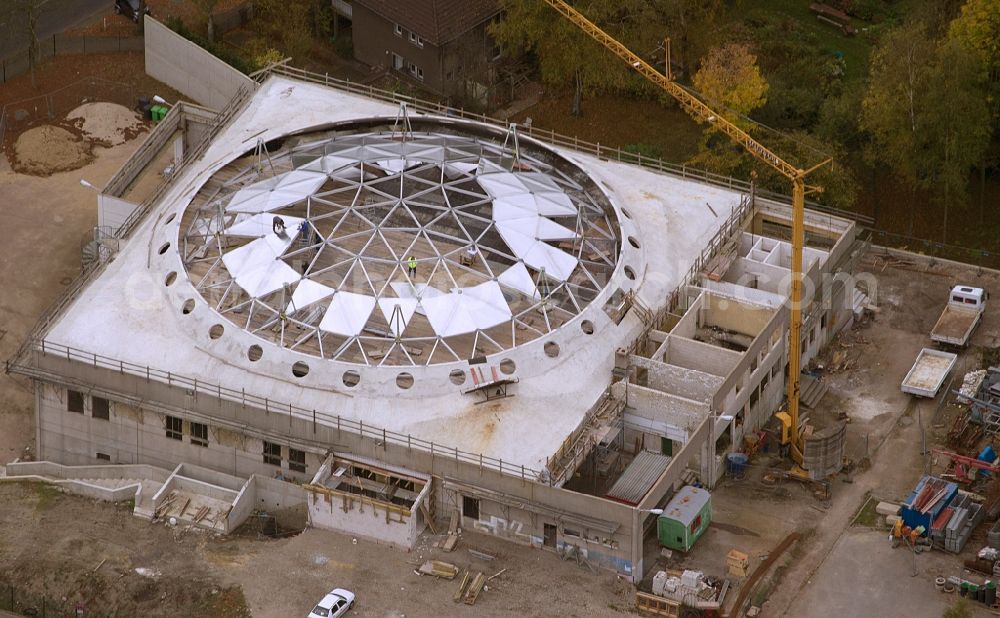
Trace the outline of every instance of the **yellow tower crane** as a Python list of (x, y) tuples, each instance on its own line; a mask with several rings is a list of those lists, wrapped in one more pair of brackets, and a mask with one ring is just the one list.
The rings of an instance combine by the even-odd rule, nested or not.
[(800, 465), (803, 460), (803, 443), (799, 419), (799, 406), (801, 359), (802, 291), (802, 259), (804, 240), (804, 205), (806, 193), (823, 191), (818, 187), (805, 185), (805, 178), (816, 169), (828, 163), (828, 159), (808, 169), (801, 169), (787, 162), (752, 137), (745, 131), (719, 114), (674, 81), (671, 73), (668, 40), (665, 45), (667, 55), (666, 74), (661, 73), (624, 45), (612, 37), (563, 0), (542, 0), (589, 36), (626, 62), (637, 72), (673, 97), (697, 122), (708, 122), (739, 144), (747, 151), (776, 170), (792, 182), (793, 210), (789, 345), (787, 396), (787, 411), (777, 414), (782, 423), (782, 444), (789, 446), (792, 457)]

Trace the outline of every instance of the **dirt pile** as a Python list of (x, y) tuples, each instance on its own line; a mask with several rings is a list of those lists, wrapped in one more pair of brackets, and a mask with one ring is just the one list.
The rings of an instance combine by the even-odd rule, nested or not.
[(66, 129), (51, 125), (42, 125), (28, 130), (21, 134), (15, 143), (11, 163), (12, 168), (19, 173), (45, 176), (58, 172), (77, 169), (91, 162), (93, 157), (91, 144)]
[(87, 138), (106, 146), (113, 146), (122, 144), (138, 135), (145, 129), (144, 121), (138, 114), (121, 105), (105, 102), (92, 102), (81, 105), (67, 114), (67, 119), (81, 129)]

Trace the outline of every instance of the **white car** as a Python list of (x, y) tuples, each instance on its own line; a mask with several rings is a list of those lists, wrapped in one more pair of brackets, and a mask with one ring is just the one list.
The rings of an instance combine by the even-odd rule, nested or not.
[(353, 604), (356, 596), (350, 591), (338, 588), (333, 590), (324, 597), (309, 614), (307, 618), (338, 618), (344, 615)]

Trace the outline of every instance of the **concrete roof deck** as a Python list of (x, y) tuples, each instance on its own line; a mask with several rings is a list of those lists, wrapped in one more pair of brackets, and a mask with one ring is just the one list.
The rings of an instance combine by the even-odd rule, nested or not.
[[(218, 134), (201, 159), (187, 166), (114, 259), (56, 320), (44, 338), (54, 343), (235, 388), (275, 402), (324, 411), (445, 446), (501, 459), (505, 462), (540, 470), (609, 384), (615, 349), (635, 338), (645, 328), (633, 313), (617, 325), (600, 309), (613, 289), (633, 289), (644, 304), (656, 310), (664, 303), (723, 220), (739, 204), (740, 193), (566, 150), (553, 149), (580, 167), (601, 187), (617, 211), (623, 240), (619, 266), (599, 296), (575, 318), (549, 336), (502, 353), (515, 364), (513, 397), (480, 405), (451, 381), (450, 371), (468, 368), (467, 362), (406, 368), (412, 376), (412, 387), (397, 386), (398, 368), (349, 365), (280, 348), (232, 325), (207, 305), (186, 278), (179, 256), (171, 250), (159, 255), (157, 247), (178, 241), (181, 214), (203, 183), (217, 170), (261, 141), (345, 121), (376, 117), (394, 118), (398, 108), (319, 85), (273, 76), (263, 83), (245, 108)], [(245, 351), (254, 344), (264, 347), (262, 358), (252, 362)], [(307, 363), (307, 376), (292, 375), (294, 363)], [(556, 356), (543, 353), (543, 345), (557, 343)], [(346, 371), (356, 371), (355, 385), (348, 385)], [(181, 308), (194, 298), (194, 309), (184, 314)], [(495, 367), (502, 359), (499, 354), (486, 360)], [(630, 266), (634, 280), (624, 275), (623, 266)]]

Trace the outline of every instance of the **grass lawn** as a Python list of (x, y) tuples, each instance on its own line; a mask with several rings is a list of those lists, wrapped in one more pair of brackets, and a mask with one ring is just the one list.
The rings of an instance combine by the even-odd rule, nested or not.
[(873, 32), (883, 27), (855, 19), (853, 23), (859, 32), (853, 36), (846, 36), (831, 25), (819, 21), (809, 9), (810, 2), (806, 0), (742, 0), (738, 8), (732, 12), (731, 18), (738, 21), (753, 10), (771, 14), (780, 14), (795, 18), (806, 32), (814, 35), (820, 50), (832, 53), (842, 53), (846, 64), (845, 75), (849, 80), (862, 79), (868, 74), (868, 61), (872, 46), (865, 31)]

